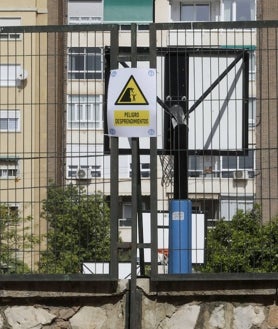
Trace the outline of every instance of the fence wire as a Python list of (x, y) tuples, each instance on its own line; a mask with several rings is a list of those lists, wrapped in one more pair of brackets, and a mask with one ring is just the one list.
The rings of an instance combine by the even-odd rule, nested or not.
[[(169, 201), (174, 198), (177, 181), (181, 187), (186, 186), (187, 196), (192, 203), (192, 229), (190, 233), (191, 243), (186, 252), (191, 258), (193, 272), (277, 272), (278, 195), (277, 78), (277, 23), (273, 22), (171, 24), (153, 24), (148, 30), (120, 29), (115, 25), (95, 25), (28, 27), (4, 27), (0, 34), (0, 180), (1, 213), (0, 236), (0, 273), (5, 274), (27, 273), (56, 274), (75, 273), (111, 275), (112, 268), (117, 268), (116, 273), (121, 278), (130, 278), (132, 247), (132, 220), (135, 211), (142, 215), (137, 247), (138, 275), (169, 275), (168, 262), (171, 252), (169, 245)], [(107, 136), (107, 86), (112, 57), (117, 58), (119, 68), (135, 66), (149, 67), (149, 46), (156, 51), (157, 89), (157, 164), (155, 168), (151, 160), (149, 139), (145, 138), (139, 140), (140, 163), (138, 173), (133, 172), (131, 146), (129, 138), (118, 138), (118, 155), (111, 161), (110, 149), (112, 137)], [(181, 108), (183, 115), (182, 124), (188, 128), (187, 148), (180, 148), (175, 133), (177, 122), (175, 106)], [(151, 171), (157, 173), (156, 230), (151, 223)], [(134, 209), (132, 194), (132, 175), (139, 175), (140, 191), (138, 207)], [(118, 185), (118, 214), (111, 214), (111, 188)], [(118, 182), (110, 181), (114, 164), (118, 163)], [(186, 167), (177, 166), (178, 155), (186, 158)], [(111, 46), (115, 30), (118, 35), (117, 48)], [(131, 46), (135, 32), (137, 36), (136, 52)]]

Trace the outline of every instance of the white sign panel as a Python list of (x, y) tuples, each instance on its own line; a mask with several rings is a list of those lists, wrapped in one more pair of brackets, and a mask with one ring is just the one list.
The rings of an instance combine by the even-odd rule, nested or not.
[[(210, 93), (194, 111), (189, 115), (189, 149), (218, 150), (238, 150), (244, 148), (243, 141), (243, 112), (242, 108), (243, 94), (243, 64), (240, 60), (235, 66)], [(234, 61), (235, 57), (196, 57), (189, 58), (189, 109), (196, 101), (211, 85), (228, 66)]]
[[(191, 255), (193, 264), (203, 264), (205, 260), (205, 219), (204, 214), (196, 214), (192, 213), (192, 251)], [(158, 226), (159, 224), (158, 233), (158, 249), (168, 250), (169, 234), (169, 213), (164, 213), (162, 214), (158, 214)], [(143, 213), (143, 234), (145, 243), (151, 243), (151, 224), (150, 213)], [(151, 262), (151, 249), (145, 249), (145, 262)]]
[(124, 68), (124, 69), (111, 70), (108, 88), (107, 107), (108, 133), (111, 136), (126, 137), (154, 137), (157, 135), (156, 112), (156, 70), (147, 68)]

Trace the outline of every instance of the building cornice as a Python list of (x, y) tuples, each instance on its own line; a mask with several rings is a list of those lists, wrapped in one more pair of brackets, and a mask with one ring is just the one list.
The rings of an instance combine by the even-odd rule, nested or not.
[(1, 7), (0, 12), (37, 12), (39, 14), (47, 14), (48, 12), (48, 10), (47, 9), (31, 8), (22, 8), (19, 7), (15, 8), (2, 8)]

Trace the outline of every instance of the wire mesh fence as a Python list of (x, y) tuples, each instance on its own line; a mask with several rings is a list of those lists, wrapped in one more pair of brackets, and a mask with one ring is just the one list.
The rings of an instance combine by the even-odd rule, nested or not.
[[(72, 273), (98, 274), (128, 278), (132, 270), (132, 258), (136, 258), (137, 275), (161, 275), (167, 279), (169, 258), (173, 256), (169, 239), (173, 218), (169, 206), (172, 199), (189, 199), (192, 207), (192, 226), (186, 236), (180, 235), (181, 241), (190, 241), (185, 252), (195, 273), (204, 272), (277, 272), (278, 263), (277, 236), (278, 191), (277, 150), (277, 24), (273, 22), (232, 22), (234, 23), (152, 24), (143, 30), (134, 25), (129, 29), (122, 30), (116, 25), (5, 27), (0, 32), (0, 144), (1, 242), (0, 268), (2, 274), (29, 273), (59, 274)], [(156, 138), (155, 159), (151, 152), (150, 138), (138, 138), (138, 164), (134, 164), (131, 140), (125, 137), (111, 137), (107, 125), (107, 91), (110, 70), (131, 67), (145, 68), (155, 66), (157, 77)], [(188, 220), (177, 216), (180, 225)], [(183, 263), (183, 250), (179, 250), (178, 255)], [(137, 189), (132, 188), (136, 175)], [(116, 139), (116, 153), (112, 146)]]

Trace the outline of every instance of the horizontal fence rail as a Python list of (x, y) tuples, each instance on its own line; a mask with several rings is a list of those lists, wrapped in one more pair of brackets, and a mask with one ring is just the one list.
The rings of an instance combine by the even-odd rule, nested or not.
[[(0, 33), (0, 193), (1, 198), (0, 255), (0, 274), (69, 274), (90, 275), (105, 279), (130, 278), (135, 264), (136, 275), (165, 280), (184, 278), (186, 274), (197, 275), (203, 273), (276, 273), (278, 269), (277, 217), (278, 210), (277, 65), (278, 21), (255, 22), (179, 23), (151, 24), (140, 30), (135, 24), (123, 30), (120, 25), (108, 24), (53, 26), (32, 26), (2, 27)], [(150, 68), (156, 70), (156, 106), (155, 111), (157, 136), (140, 138), (112, 137), (107, 123), (109, 115), (107, 94), (111, 69)], [(132, 98), (123, 101), (130, 80), (118, 82), (123, 85), (117, 99), (121, 110), (131, 113)], [(133, 84), (144, 100), (145, 87), (135, 75)], [(138, 127), (130, 125), (135, 132)]]

